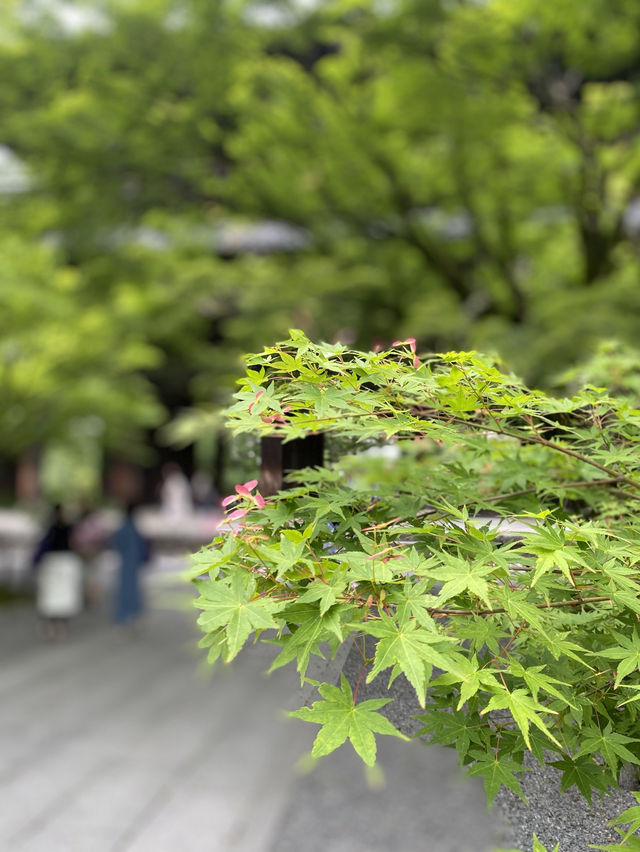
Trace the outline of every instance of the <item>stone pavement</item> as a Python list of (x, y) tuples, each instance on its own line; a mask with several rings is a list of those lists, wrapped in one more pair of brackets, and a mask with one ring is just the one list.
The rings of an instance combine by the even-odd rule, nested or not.
[(297, 776), (293, 767), (312, 742), (315, 727), (284, 718), (279, 708), (299, 706), (299, 679), (289, 667), (264, 680), (263, 675), (274, 649), (262, 644), (242, 654), (235, 665), (218, 669), (213, 677), (203, 671), (201, 652), (196, 652), (195, 612), (186, 597), (156, 589), (146, 629), (139, 638), (120, 635), (101, 612), (88, 612), (78, 619), (68, 642), (50, 645), (37, 638), (33, 614), (25, 607), (0, 609), (0, 850), (10, 852), (304, 852), (364, 852), (393, 848), (397, 852), (484, 852), (490, 848), (491, 824), (480, 788), (458, 778), (454, 754), (383, 738), (381, 757), (389, 782), (387, 790), (369, 790), (358, 762), (346, 747), (308, 776)]

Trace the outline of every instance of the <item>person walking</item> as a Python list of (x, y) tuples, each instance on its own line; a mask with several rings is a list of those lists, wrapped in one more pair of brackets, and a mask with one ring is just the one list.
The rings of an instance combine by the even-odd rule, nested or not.
[(120, 559), (119, 573), (116, 588), (114, 616), (116, 623), (123, 625), (136, 626), (143, 609), (143, 599), (140, 580), (140, 571), (149, 558), (149, 546), (138, 530), (134, 518), (134, 507), (131, 503), (127, 507), (124, 520), (120, 528), (113, 534), (111, 542)]
[(83, 599), (82, 563), (80, 557), (71, 548), (72, 525), (67, 522), (62, 505), (56, 505), (52, 522), (37, 547), (33, 560), (33, 566), (37, 573), (37, 610), (41, 620), (42, 632), (47, 639), (51, 640), (67, 638), (70, 619), (81, 611)]

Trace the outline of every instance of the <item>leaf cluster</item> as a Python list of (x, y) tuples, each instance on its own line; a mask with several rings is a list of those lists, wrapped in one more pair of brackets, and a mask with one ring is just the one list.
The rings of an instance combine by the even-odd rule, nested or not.
[[(348, 739), (367, 763), (375, 758), (373, 735), (394, 733), (371, 702), (357, 703), (360, 682), (406, 676), (422, 708), (422, 736), (456, 749), (469, 774), (482, 777), (490, 801), (504, 785), (520, 796), (525, 751), (562, 772), (562, 789), (576, 786), (588, 801), (615, 783), (621, 763), (640, 764), (640, 739), (636, 736), (640, 695), (640, 603), (639, 594), (640, 528), (638, 523), (640, 415), (628, 402), (589, 388), (562, 400), (532, 389), (475, 352), (453, 352), (418, 360), (411, 339), (378, 353), (362, 353), (337, 345), (315, 344), (295, 330), (289, 340), (251, 356), (228, 418), (233, 430), (281, 435), (285, 441), (316, 431), (344, 433), (367, 445), (372, 439), (395, 442), (398, 460), (381, 464), (368, 453), (341, 459), (326, 467), (296, 472), (296, 485), (267, 500), (238, 485), (227, 530), (194, 558), (200, 623), (210, 659), (233, 660), (248, 638), (272, 627), (280, 652), (272, 668), (294, 661), (304, 682), (311, 656), (333, 653), (345, 642), (354, 643), (362, 652), (362, 670), (355, 688), (321, 685), (321, 700), (295, 715), (321, 725), (313, 752), (320, 757)], [(375, 638), (375, 651), (368, 651), (367, 635)]]

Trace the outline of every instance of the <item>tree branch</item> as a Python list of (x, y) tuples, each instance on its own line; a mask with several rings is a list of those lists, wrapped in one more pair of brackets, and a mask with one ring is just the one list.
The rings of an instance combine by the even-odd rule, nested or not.
[[(426, 608), (431, 615), (448, 616), (490, 615), (506, 613), (507, 608), (483, 609), (452, 609)], [(576, 599), (554, 602), (534, 604), (535, 608), (542, 609), (570, 607), (577, 607), (586, 604), (605, 602), (611, 602), (611, 598), (607, 596), (596, 596), (596, 597)]]

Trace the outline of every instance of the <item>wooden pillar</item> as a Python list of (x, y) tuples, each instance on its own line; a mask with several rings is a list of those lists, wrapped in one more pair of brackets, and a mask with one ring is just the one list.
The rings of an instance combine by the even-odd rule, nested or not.
[(23, 452), (19, 458), (16, 466), (15, 493), (16, 498), (19, 502), (30, 503), (36, 501), (40, 495), (39, 462), (40, 464), (39, 451), (35, 448), (31, 448)]
[(291, 472), (306, 467), (322, 466), (324, 461), (324, 435), (320, 433), (310, 435), (304, 438), (295, 439), (285, 443), (280, 437), (262, 437), (261, 442), (261, 457), (260, 490), (264, 496), (269, 496), (280, 490), (292, 487), (296, 483), (284, 481), (284, 477)]

